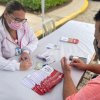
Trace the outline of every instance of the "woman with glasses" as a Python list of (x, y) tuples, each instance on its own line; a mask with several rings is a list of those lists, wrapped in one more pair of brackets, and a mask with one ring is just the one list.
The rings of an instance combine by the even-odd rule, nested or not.
[[(25, 17), (25, 12), (26, 12), (24, 7), (17, 1), (12, 1), (8, 3), (6, 7), (4, 12), (0, 18), (0, 70), (9, 70), (13, 71), (18, 70), (26, 70), (32, 66), (32, 62), (30, 56), (31, 53), (37, 48), (38, 40), (31, 30), (28, 25), (27, 20)], [(9, 60), (9, 58), (11, 58), (15, 56), (20, 56), (19, 59), (19, 61), (13, 60)]]

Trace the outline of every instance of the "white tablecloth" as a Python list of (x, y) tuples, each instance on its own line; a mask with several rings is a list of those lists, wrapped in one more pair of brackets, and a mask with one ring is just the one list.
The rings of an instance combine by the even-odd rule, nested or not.
[[(81, 56), (86, 57), (88, 58), (88, 62), (90, 61), (94, 53), (93, 43), (94, 35), (94, 25), (92, 24), (75, 21), (70, 21), (68, 22), (58, 29), (51, 34), (44, 38), (39, 41), (39, 44), (37, 50), (34, 52), (33, 57), (34, 55), (33, 59), (34, 67), (36, 63), (38, 60), (36, 59), (36, 55), (41, 52), (46, 50), (45, 47), (48, 43), (52, 43), (60, 46), (60, 50), (53, 51), (53, 53), (55, 56), (56, 62), (50, 65), (51, 66), (56, 69), (60, 71), (62, 71), (60, 64), (60, 59), (62, 55), (66, 55), (64, 56), (68, 57), (71, 55)], [(25, 76), (34, 71), (33, 67), (32, 69), (31, 69), (27, 71), (20, 71), (12, 72), (4, 71), (0, 71), (0, 100), (63, 100), (63, 92), (62, 94), (63, 86), (63, 81), (60, 83), (49, 92), (42, 96), (39, 95), (30, 89), (26, 87), (22, 84), (22, 80)], [(80, 79), (83, 74), (83, 71), (80, 71), (74, 68), (72, 68), (72, 78), (75, 84), (76, 85), (77, 85)], [(79, 44), (73, 44), (61, 42), (59, 42), (59, 40), (61, 36), (76, 38), (77, 38), (80, 40)]]

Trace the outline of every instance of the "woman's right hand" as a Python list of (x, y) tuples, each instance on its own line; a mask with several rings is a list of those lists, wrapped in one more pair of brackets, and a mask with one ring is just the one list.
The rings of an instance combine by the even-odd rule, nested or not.
[(32, 65), (32, 62), (29, 60), (23, 60), (25, 61), (21, 61), (20, 66), (20, 70), (24, 71), (25, 70), (29, 69)]

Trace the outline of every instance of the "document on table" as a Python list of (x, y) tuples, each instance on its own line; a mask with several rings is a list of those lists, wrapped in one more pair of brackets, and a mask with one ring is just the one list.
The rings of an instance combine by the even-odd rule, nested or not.
[(55, 86), (60, 82), (61, 82), (61, 81), (63, 77), (63, 73), (60, 72), (47, 65), (46, 64), (43, 68), (28, 75), (22, 80), (22, 83), (26, 86), (34, 91), (40, 95), (44, 95), (47, 91), (48, 92)]

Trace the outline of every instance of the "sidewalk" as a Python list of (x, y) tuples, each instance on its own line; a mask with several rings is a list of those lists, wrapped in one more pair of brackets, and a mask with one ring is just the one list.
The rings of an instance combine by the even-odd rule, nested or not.
[[(85, 1), (86, 0), (73, 0), (71, 3), (65, 6), (58, 9), (55, 9), (55, 10), (48, 13), (47, 12), (45, 16), (46, 18), (47, 19), (52, 18), (56, 21), (58, 21), (63, 18), (72, 14), (76, 12), (84, 5)], [(34, 29), (35, 33), (41, 29), (42, 19), (41, 20), (41, 15), (37, 15), (29, 13), (26, 13), (26, 18), (27, 18), (30, 25), (33, 29)], [(5, 8), (5, 7), (0, 5), (0, 16), (2, 14)]]

